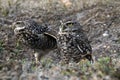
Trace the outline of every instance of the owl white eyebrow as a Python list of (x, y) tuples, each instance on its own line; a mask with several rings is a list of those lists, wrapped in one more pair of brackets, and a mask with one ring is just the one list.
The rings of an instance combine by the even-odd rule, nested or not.
[(57, 34), (69, 34), (66, 32), (60, 32)]
[(14, 29), (16, 30), (20, 30), (25, 28), (25, 26), (23, 27), (18, 27)]

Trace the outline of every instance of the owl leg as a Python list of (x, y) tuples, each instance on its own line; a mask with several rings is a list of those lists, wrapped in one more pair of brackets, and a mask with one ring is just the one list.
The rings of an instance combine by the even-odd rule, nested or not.
[[(44, 51), (40, 51), (38, 50), (34, 55), (36, 64), (38, 65), (42, 65), (40, 61), (42, 57), (46, 55), (48, 53)], [(38, 52), (39, 52), (39, 53), (38, 54)]]
[(34, 53), (35, 61), (36, 64), (40, 63), (39, 62), (39, 55), (36, 51), (36, 53)]
[(40, 60), (38, 51), (36, 50), (34, 50), (34, 52), (35, 64), (38, 64), (36, 65), (40, 64)]

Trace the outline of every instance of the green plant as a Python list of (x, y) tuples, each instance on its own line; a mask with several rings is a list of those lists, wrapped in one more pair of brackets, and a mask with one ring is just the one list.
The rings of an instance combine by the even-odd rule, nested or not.
[(102, 57), (104, 58), (100, 58), (98, 61), (98, 67), (99, 65), (98, 69), (102, 71), (104, 74), (109, 74), (114, 71), (114, 67), (112, 61), (110, 57)]

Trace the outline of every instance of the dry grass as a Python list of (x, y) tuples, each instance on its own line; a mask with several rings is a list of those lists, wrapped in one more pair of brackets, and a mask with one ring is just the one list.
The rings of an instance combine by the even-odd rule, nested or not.
[(29, 11), (27, 10), (34, 11), (34, 9), (42, 9), (52, 12), (54, 12), (54, 10), (58, 11), (65, 10), (65, 11), (67, 10), (72, 11), (76, 11), (86, 8), (90, 7), (95, 5), (102, 4), (114, 3), (116, 1), (112, 0), (34, 0), (36, 1), (32, 0), (0, 0), (0, 6), (1, 4), (0, 9), (0, 10), (4, 16), (8, 15), (9, 13), (13, 14), (11, 13), (16, 13), (14, 12), (19, 10), (20, 11), (22, 10), (23, 13)]

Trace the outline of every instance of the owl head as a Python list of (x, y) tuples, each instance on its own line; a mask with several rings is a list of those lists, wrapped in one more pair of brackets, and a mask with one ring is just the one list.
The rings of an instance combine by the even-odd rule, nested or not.
[(35, 34), (40, 34), (46, 31), (48, 28), (47, 26), (43, 26), (33, 20), (29, 19), (25, 19), (21, 20), (22, 19), (15, 21), (13, 24), (14, 29), (14, 33), (17, 35), (23, 33), (27, 33), (34, 34), (37, 35)]
[(82, 27), (78, 22), (74, 21), (68, 21), (64, 23), (61, 21), (61, 26), (59, 27), (59, 31), (62, 32), (71, 32), (80, 31), (78, 30), (82, 29)]
[(15, 35), (22, 34), (20, 33), (24, 32), (25, 28), (26, 28), (25, 23), (25, 21), (17, 21), (13, 23), (13, 27)]

